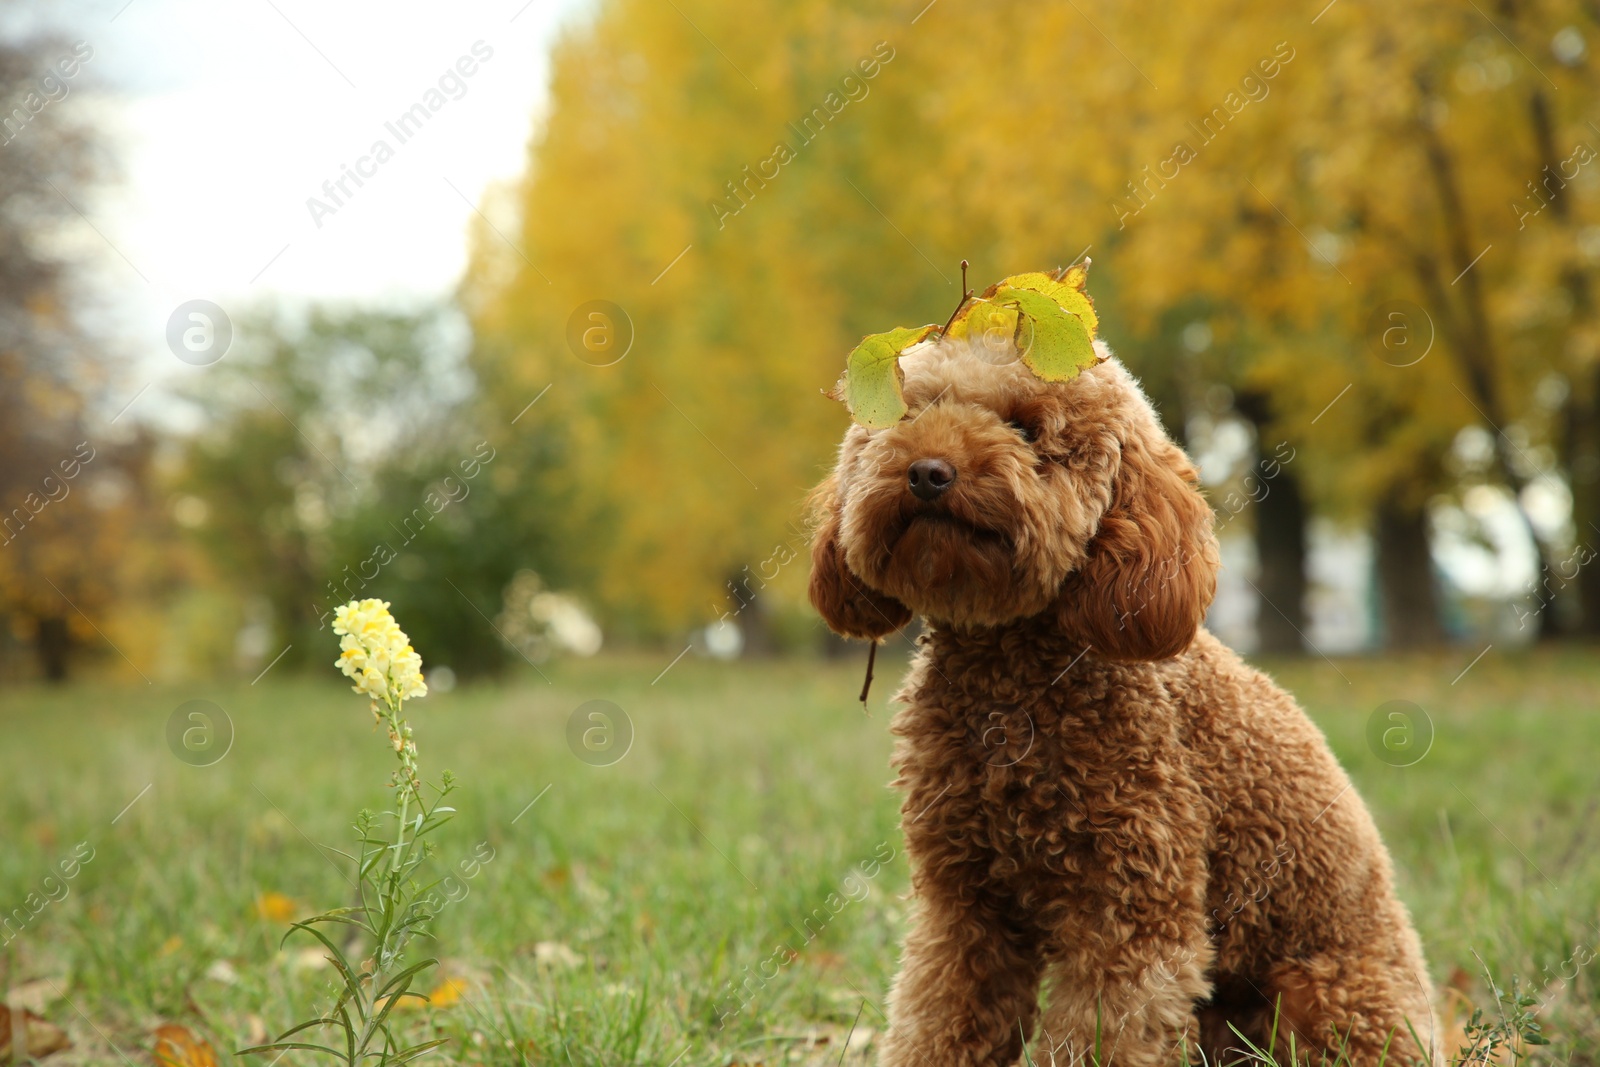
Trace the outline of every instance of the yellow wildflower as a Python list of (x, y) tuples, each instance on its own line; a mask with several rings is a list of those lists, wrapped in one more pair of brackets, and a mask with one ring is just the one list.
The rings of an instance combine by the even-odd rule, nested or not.
[(333, 630), (341, 639), (341, 655), (334, 665), (355, 682), (353, 690), (397, 709), (401, 701), (426, 695), (427, 689), (421, 670), (421, 659), (388, 610), (390, 603), (374, 599), (349, 602), (337, 609)]

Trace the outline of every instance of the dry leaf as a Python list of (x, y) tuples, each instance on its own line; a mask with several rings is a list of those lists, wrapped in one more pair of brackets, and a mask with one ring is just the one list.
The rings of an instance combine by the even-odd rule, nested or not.
[[(24, 1010), (21, 1014), (23, 1025), (23, 1044), (29, 1057), (36, 1059), (45, 1057), (70, 1046), (71, 1042), (64, 1030), (52, 1024), (33, 1012)], [(13, 1020), (17, 1018), (9, 1006), (0, 1005), (0, 1064), (11, 1063), (13, 1052)]]
[(449, 1007), (459, 1002), (462, 996), (469, 988), (465, 980), (458, 978), (448, 978), (443, 981), (428, 994), (431, 1005), (436, 1008)]
[(257, 897), (256, 908), (259, 917), (274, 922), (291, 922), (300, 909), (296, 901), (281, 892), (269, 891)]
[(157, 1067), (219, 1067), (215, 1052), (209, 1043), (182, 1025), (166, 1023), (155, 1030), (156, 1039), (153, 1052)]
[(292, 969), (297, 971), (312, 970), (320, 970), (331, 966), (325, 947), (303, 947), (295, 951), (290, 957), (290, 965)]
[(562, 942), (542, 941), (534, 946), (534, 956), (537, 964), (554, 969), (570, 969), (579, 966), (584, 958)]
[(206, 978), (229, 985), (236, 984), (239, 978), (236, 968), (226, 959), (217, 959), (210, 964), (205, 973)]
[(5, 1002), (15, 1008), (25, 1009), (41, 1015), (61, 996), (59, 990), (67, 984), (67, 979), (63, 977), (56, 979), (42, 978), (22, 983), (9, 989), (5, 996)]

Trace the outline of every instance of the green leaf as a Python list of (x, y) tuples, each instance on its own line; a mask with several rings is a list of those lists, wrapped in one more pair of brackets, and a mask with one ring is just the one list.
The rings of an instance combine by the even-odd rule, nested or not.
[[(297, 929), (302, 930), (316, 938), (330, 951), (329, 959), (339, 971), (348, 989), (355, 991), (360, 989), (362, 978), (357, 976), (343, 952), (328, 938), (314, 928), (303, 923), (291, 924), (291, 933)], [(358, 1001), (357, 1010), (361, 1013), (361, 1007)]]
[[(1052, 272), (1031, 272), (1015, 275), (989, 287), (984, 293), (963, 303), (947, 332), (951, 338), (990, 339), (1000, 348), (1014, 343), (1024, 364), (1042, 381), (1059, 382), (1072, 379), (1084, 368), (1100, 362), (1093, 343), (1099, 321), (1086, 290), (1088, 258), (1070, 267)], [(850, 354), (845, 373), (829, 395), (846, 403), (855, 421), (870, 428), (886, 428), (900, 421), (908, 411), (902, 390), (903, 375), (897, 362), (902, 351), (940, 331), (938, 326), (897, 329), (867, 336)]]
[(1000, 288), (991, 299), (994, 304), (1015, 307), (1031, 329), (1025, 329), (1020, 318), (1017, 326), (1018, 344), (1021, 359), (1037, 377), (1046, 382), (1060, 382), (1072, 379), (1085, 367), (1094, 365), (1098, 360), (1091, 333), (1081, 318), (1061, 306), (1054, 297), (1035, 290), (1005, 286)]
[(435, 958), (429, 958), (410, 966), (390, 979), (378, 993), (380, 999), (403, 982), (407, 983), (419, 972), (440, 962)]
[(432, 1050), (447, 1043), (449, 1038), (433, 1040), (405, 1049), (389, 1060), (389, 1063), (395, 1067), (412, 1061)]
[(266, 1044), (252, 1046), (237, 1050), (234, 1055), (241, 1055), (262, 1054), (273, 1051), (303, 1050), (324, 1052), (337, 1058), (341, 1055), (337, 1050), (322, 1045), (294, 1042), (275, 1042)]
[(893, 425), (906, 415), (907, 409), (901, 387), (903, 375), (897, 360), (903, 350), (923, 340), (938, 330), (937, 324), (901, 329), (866, 336), (848, 357), (846, 371), (829, 395), (845, 403), (855, 421), (868, 428), (884, 428)]
[(1017, 309), (1002, 306), (992, 301), (991, 297), (1001, 287), (992, 285), (983, 295), (972, 299), (959, 317), (952, 324), (948, 335), (954, 338), (967, 338), (978, 339), (988, 335), (1000, 343), (1008, 341), (1017, 333)]
[(1093, 304), (1085, 289), (1087, 265), (1086, 261), (1081, 265), (1076, 265), (1062, 273), (1060, 279), (1056, 275), (1039, 272), (1030, 272), (1011, 277), (999, 284), (1014, 288), (1032, 290), (1048, 296), (1067, 311), (1078, 317), (1083, 322), (1092, 340), (1097, 331), (1098, 321)]

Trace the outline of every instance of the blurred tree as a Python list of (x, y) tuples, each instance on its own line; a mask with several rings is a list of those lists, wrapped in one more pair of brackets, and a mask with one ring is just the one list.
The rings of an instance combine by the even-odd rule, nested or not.
[[(522, 419), (549, 428), (565, 461), (552, 477), (568, 506), (561, 515), (561, 544), (615, 628), (641, 635), (686, 628), (734, 611), (746, 625), (766, 609), (741, 610), (746, 590), (765, 601), (796, 604), (803, 598), (799, 559), (801, 504), (847, 421), (843, 408), (819, 394), (837, 378), (850, 345), (897, 316), (920, 322), (947, 314), (958, 294), (955, 246), (895, 233), (902, 198), (892, 184), (898, 168), (881, 166), (885, 146), (916, 142), (928, 127), (910, 95), (884, 87), (904, 79), (903, 18), (888, 5), (770, 4), (734, 19), (710, 1), (660, 5), (627, 0), (602, 6), (593, 24), (572, 29), (554, 54), (551, 107), (516, 205), (522, 220), (514, 240), (481, 226), (465, 293), (479, 336), (474, 360), (503, 425), (548, 386), (549, 394)], [(631, 322), (632, 349), (584, 349), (590, 300), (618, 304)]]
[[(0, 606), (14, 635), (32, 645), (40, 675), (55, 682), (67, 678), (70, 650), (78, 641), (97, 641), (124, 557), (120, 541), (133, 514), (119, 505), (135, 502), (149, 450), (142, 441), (126, 447), (88, 429), (87, 411), (106, 384), (104, 356), (87, 337), (77, 311), (81, 297), (59, 236), (78, 224), (75, 206), (103, 173), (94, 131), (75, 105), (57, 104), (45, 116), (42, 80), (72, 46), (51, 36), (0, 42), (0, 96), (8, 123), (0, 150)], [(85, 497), (96, 499), (99, 507), (86, 507)]]
[[(1541, 486), (1556, 488), (1559, 474), (1548, 441), (1552, 413), (1538, 386), (1553, 375), (1593, 374), (1593, 328), (1571, 318), (1576, 301), (1550, 298), (1585, 269), (1553, 225), (1541, 233), (1541, 202), (1530, 182), (1562, 144), (1559, 185), (1569, 217), (1594, 219), (1593, 179), (1571, 180), (1593, 154), (1581, 119), (1594, 111), (1596, 85), (1580, 43), (1594, 32), (1594, 12), (1578, 4), (1500, 5), (1493, 20), (1480, 10), (1433, 3), (1393, 10), (1356, 2), (1331, 8), (1312, 30), (1294, 13), (1232, 4), (1227, 39), (1294, 53), (1266, 94), (1262, 68), (1228, 100), (1219, 78), (1189, 101), (1189, 114), (1206, 114), (1208, 91), (1224, 103), (1222, 130), (1166, 189), (1158, 182), (1120, 201), (1136, 210), (1120, 252), (1170, 300), (1198, 290), (1215, 293), (1279, 338), (1245, 373), (1270, 391), (1294, 440), (1306, 442), (1324, 506), (1372, 512), (1391, 644), (1418, 643), (1440, 634), (1426, 546), (1426, 510), (1432, 497), (1451, 486), (1444, 459), (1462, 428), (1484, 424), (1494, 436), (1494, 474), (1513, 492), (1534, 545), (1552, 559), (1572, 543), (1573, 529), (1540, 529), (1533, 500)], [(1164, 57), (1193, 53), (1178, 26), (1145, 38)], [(1224, 61), (1238, 71), (1251, 71), (1246, 43)], [(1343, 384), (1352, 390), (1343, 408), (1322, 417)], [(1346, 359), (1309, 340), (1318, 336), (1347, 349)], [(1206, 48), (1208, 62), (1230, 49)], [(1548, 102), (1560, 95), (1560, 119)]]
[(448, 664), (467, 671), (497, 666), (503, 655), (491, 626), (502, 589), (518, 568), (546, 566), (537, 517), (528, 513), (538, 494), (514, 493), (516, 477), (475, 421), (472, 380), (459, 360), (465, 336), (461, 319), (444, 307), (405, 312), (314, 308), (303, 314), (261, 313), (243, 323), (233, 352), (192, 384), (187, 395), (203, 411), (203, 427), (186, 444), (171, 483), (179, 511), (211, 565), (212, 574), (243, 605), (257, 600), (270, 606), (265, 621), (238, 652), (246, 666), (256, 666), (292, 645), (286, 663), (318, 658), (335, 606), (353, 598), (376, 597), (392, 601), (432, 666)]
[[(1555, 555), (1574, 531), (1540, 529), (1533, 497), (1559, 483), (1548, 441), (1551, 414), (1538, 386), (1552, 375), (1593, 374), (1592, 330), (1564, 310), (1583, 301), (1551, 299), (1561, 282), (1593, 268), (1554, 227), (1535, 231), (1549, 191), (1535, 195), (1540, 174), (1555, 174), (1574, 234), (1593, 233), (1592, 136), (1583, 129), (1596, 92), (1584, 41), (1594, 33), (1594, 11), (1579, 4), (1501, 5), (1492, 19), (1477, 9), (1430, 3), (1401, 10), (1344, 2), (1309, 20), (1298, 10), (1232, 1), (1195, 6), (1157, 24), (1129, 7), (1077, 11), (1098, 55), (1079, 65), (1078, 52), (1046, 15), (995, 18), (1017, 35), (1011, 64), (1026, 85), (1054, 59), (1074, 71), (1070, 93), (1037, 110), (1008, 96), (1006, 119), (972, 124), (973, 138), (993, 134), (986, 152), (952, 138), (947, 149), (991, 175), (976, 179), (952, 158), (926, 168), (931, 175), (957, 174), (932, 196), (949, 200), (971, 186), (999, 188), (1028, 207), (1027, 230), (1010, 242), (1023, 251), (1068, 228), (1099, 202), (1124, 325), (1145, 334), (1166, 310), (1201, 295), (1221, 314), (1239, 316), (1241, 355), (1221, 376), (1239, 398), (1270, 397), (1270, 424), (1307, 456), (1297, 468), (1320, 508), (1351, 521), (1371, 515), (1379, 554), (1411, 565), (1381, 565), (1393, 643), (1423, 642), (1438, 634), (1436, 598), (1426, 561), (1426, 507), (1452, 484), (1444, 461), (1462, 428), (1484, 424), (1495, 437), (1493, 475), (1512, 490), (1534, 543)], [(959, 63), (936, 91), (983, 101), (982, 79), (963, 80)], [(953, 36), (973, 31), (971, 24), (949, 17)], [(1124, 86), (1104, 71), (1122, 67)], [(1061, 134), (1028, 138), (1028, 128)], [(1123, 350), (1140, 363), (1138, 343)]]
[[(1016, 270), (1069, 262), (1088, 249), (1107, 337), (1149, 385), (1171, 429), (1185, 437), (1194, 418), (1248, 421), (1261, 462), (1282, 441), (1297, 455), (1249, 518), (1258, 543), (1268, 647), (1292, 648), (1304, 621), (1305, 524), (1312, 510), (1373, 531), (1390, 641), (1421, 644), (1440, 634), (1428, 510), (1475, 480), (1505, 485), (1547, 559), (1578, 538), (1571, 523), (1551, 524), (1571, 489), (1562, 456), (1600, 489), (1600, 447), (1585, 437), (1587, 404), (1600, 402), (1588, 278), (1600, 253), (1586, 126), (1597, 92), (1587, 52), (1596, 14), (1575, 0), (1481, 10), (1432, 1), (1400, 10), (1349, 0), (1312, 13), (1246, 0), (1203, 2), (1157, 20), (1133, 6), (1000, 3), (984, 8), (768, 4), (734, 18), (710, 0), (667, 7), (611, 0), (556, 48), (551, 105), (513, 206), (519, 225), (479, 228), (465, 296), (479, 334), (473, 360), (505, 418), (549, 386), (537, 413), (562, 454), (559, 550), (612, 614), (652, 633), (717, 617), (722, 582), (783, 536), (845, 422), (841, 411), (802, 398), (830, 383), (859, 334), (893, 325), (942, 320), (956, 296), (955, 259), (970, 258), (978, 284)], [(626, 357), (581, 350), (593, 299), (625, 308), (634, 342)], [(1488, 469), (1454, 460), (1461, 432), (1480, 426), (1494, 436)], [(1188, 359), (1174, 342), (1197, 318), (1215, 337), (1210, 356)], [(1213, 412), (1210, 385), (1225, 385), (1232, 412)], [(882, 54), (870, 78), (857, 60)]]

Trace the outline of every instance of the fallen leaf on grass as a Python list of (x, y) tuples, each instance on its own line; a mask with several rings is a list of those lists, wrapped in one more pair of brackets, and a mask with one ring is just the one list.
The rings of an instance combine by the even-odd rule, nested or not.
[(205, 973), (205, 977), (214, 981), (229, 985), (235, 984), (240, 980), (236, 969), (228, 959), (217, 959), (210, 964)]
[[(403, 996), (395, 1005), (394, 1011), (415, 1011), (424, 1007), (443, 1008), (454, 1006), (470, 988), (466, 980), (458, 977), (451, 977), (443, 980), (428, 993), (426, 1002), (413, 995)], [(378, 1000), (378, 1005), (380, 1009), (387, 1004), (388, 998)]]
[(299, 903), (282, 893), (271, 890), (258, 896), (256, 906), (258, 916), (266, 920), (276, 922), (290, 922), (300, 910)]
[(24, 1047), (29, 1058), (39, 1059), (68, 1047), (72, 1044), (64, 1031), (31, 1011), (24, 1010), (15, 1015), (9, 1007), (0, 1003), (0, 1064), (12, 1062), (14, 1040), (13, 1029), (14, 1022), (20, 1022)]
[(176, 1024), (165, 1024), (155, 1030), (156, 1039), (153, 1053), (157, 1067), (218, 1067), (217, 1055), (210, 1044), (184, 1026)]
[(330, 966), (326, 948), (320, 947), (305, 947), (298, 950), (290, 956), (290, 967), (295, 970), (320, 970)]
[(852, 1051), (868, 1048), (873, 1042), (876, 1036), (876, 1031), (870, 1028), (860, 1027), (847, 1037), (846, 1048)]
[(50, 1005), (60, 998), (60, 989), (69, 983), (64, 976), (56, 979), (42, 978), (22, 983), (9, 989), (5, 995), (5, 1002), (15, 1008), (25, 1009), (34, 1013), (42, 1015)]
[(534, 955), (536, 963), (545, 967), (567, 969), (575, 968), (583, 963), (583, 957), (562, 942), (540, 941), (534, 947)]
[(452, 1006), (460, 1001), (462, 996), (469, 988), (467, 983), (464, 979), (452, 977), (444, 980), (428, 994), (431, 1005), (436, 1008)]

